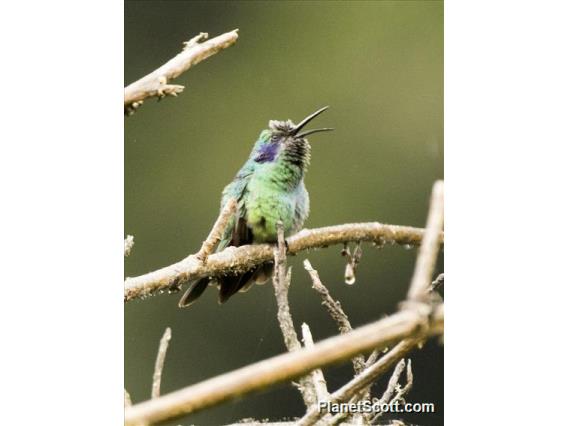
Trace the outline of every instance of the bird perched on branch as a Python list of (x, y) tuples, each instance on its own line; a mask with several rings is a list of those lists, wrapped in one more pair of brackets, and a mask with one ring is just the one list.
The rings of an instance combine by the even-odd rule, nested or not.
[[(257, 243), (276, 243), (278, 238), (277, 223), (282, 221), (285, 237), (293, 235), (301, 229), (309, 213), (309, 196), (304, 183), (304, 178), (310, 159), (310, 146), (306, 137), (314, 133), (333, 130), (329, 128), (324, 128), (301, 131), (308, 123), (329, 107), (324, 107), (310, 115), (296, 125), (290, 120), (284, 121), (270, 120), (268, 129), (263, 130), (255, 144), (248, 159), (230, 184), (222, 192), (221, 211), (232, 197), (238, 201), (235, 215), (229, 220), (217, 249), (218, 252), (229, 246), (238, 246)], [(200, 296), (209, 284), (217, 284), (219, 288), (219, 302), (223, 303), (236, 292), (248, 290), (253, 283), (264, 284), (273, 274), (273, 262), (266, 262), (249, 271), (239, 274), (227, 275), (210, 279), (209, 277), (194, 281), (178, 303), (180, 307), (189, 306)]]

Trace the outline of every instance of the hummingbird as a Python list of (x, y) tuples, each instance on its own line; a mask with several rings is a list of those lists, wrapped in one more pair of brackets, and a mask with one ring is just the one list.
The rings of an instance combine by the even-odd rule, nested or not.
[[(323, 128), (301, 131), (313, 119), (329, 108), (326, 106), (309, 115), (296, 125), (290, 120), (283, 121), (269, 120), (268, 129), (262, 130), (247, 160), (231, 182), (223, 190), (221, 202), (221, 211), (231, 198), (235, 198), (237, 202), (236, 212), (227, 225), (216, 249), (217, 253), (230, 246), (239, 246), (258, 243), (276, 243), (278, 238), (277, 223), (282, 222), (286, 238), (300, 231), (309, 214), (309, 195), (305, 186), (304, 179), (310, 160), (310, 145), (306, 137), (314, 133), (334, 130), (330, 128)], [(273, 274), (274, 262), (266, 262), (249, 271), (212, 278), (208, 277), (193, 281), (179, 302), (180, 307), (190, 306), (204, 291), (208, 285), (217, 285), (219, 289), (219, 303), (224, 303), (238, 291), (244, 292), (250, 288), (252, 284), (264, 284)]]

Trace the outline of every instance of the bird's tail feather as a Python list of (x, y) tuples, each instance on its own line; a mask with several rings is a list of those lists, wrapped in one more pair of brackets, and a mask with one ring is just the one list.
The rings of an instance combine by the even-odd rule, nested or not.
[(210, 280), (207, 276), (207, 278), (203, 278), (198, 280), (191, 283), (189, 288), (184, 294), (180, 300), (178, 304), (179, 308), (187, 307), (194, 303), (196, 299), (200, 297), (209, 284)]
[[(272, 275), (274, 267), (273, 262), (266, 262), (251, 270), (241, 274), (235, 275), (230, 275), (214, 278), (219, 287), (219, 303), (224, 303), (233, 295), (238, 292), (243, 292), (248, 291), (253, 284), (265, 284)], [(195, 281), (191, 283), (189, 288), (184, 294), (180, 300), (179, 307), (188, 307), (198, 299), (212, 281), (207, 277)]]
[(247, 285), (248, 282), (250, 281), (254, 274), (255, 270), (253, 269), (239, 275), (229, 275), (222, 277), (218, 279), (219, 283), (219, 291), (218, 300), (220, 304), (224, 303), (233, 295)]
[(267, 262), (257, 267), (252, 276), (239, 290), (239, 292), (247, 292), (251, 288), (253, 284), (262, 285), (266, 283), (271, 277), (273, 273), (274, 266), (273, 262)]
[(266, 262), (259, 266), (255, 272), (253, 279), (256, 284), (261, 285), (265, 284), (272, 276), (274, 271), (274, 262)]

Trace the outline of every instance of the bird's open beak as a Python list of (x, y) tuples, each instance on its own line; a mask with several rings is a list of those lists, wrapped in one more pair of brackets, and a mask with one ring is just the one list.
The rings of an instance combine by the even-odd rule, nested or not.
[(297, 138), (301, 138), (314, 133), (335, 130), (332, 128), (327, 128), (315, 129), (307, 131), (302, 133), (297, 133), (312, 120), (319, 115), (329, 108), (329, 106), (325, 106), (310, 115), (304, 119), (297, 125), (294, 128), (291, 133), (291, 135)]

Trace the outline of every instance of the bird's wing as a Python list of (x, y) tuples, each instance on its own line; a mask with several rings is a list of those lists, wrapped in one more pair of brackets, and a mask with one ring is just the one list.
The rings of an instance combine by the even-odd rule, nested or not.
[(233, 218), (229, 220), (217, 249), (218, 252), (229, 246), (239, 246), (252, 243), (252, 234), (246, 223), (246, 208), (245, 201), (247, 193), (247, 186), (254, 171), (252, 166), (245, 165), (237, 174), (234, 180), (224, 188), (221, 205), (222, 210), (230, 198), (237, 198), (237, 211)]
[[(234, 216), (228, 222), (216, 250), (217, 252), (221, 251), (228, 246), (237, 246), (252, 243), (252, 234), (246, 223), (246, 207), (245, 202), (247, 190), (247, 186), (254, 171), (254, 166), (248, 163), (237, 173), (234, 180), (224, 188), (221, 203), (221, 211), (232, 197), (237, 199), (237, 210)], [(194, 303), (196, 299), (200, 297), (210, 283), (218, 283), (220, 288), (219, 297), (219, 302), (223, 303), (232, 295), (244, 287), (253, 275), (254, 277), (255, 269), (240, 275), (230, 275), (213, 279), (209, 277), (202, 278), (192, 282), (189, 288), (182, 297), (179, 303), (179, 307), (186, 307)]]
[(297, 190), (296, 203), (294, 209), (294, 214), (292, 222), (292, 234), (293, 234), (301, 230), (303, 226), (305, 221), (309, 215), (310, 205), (309, 195), (306, 189), (303, 180)]

